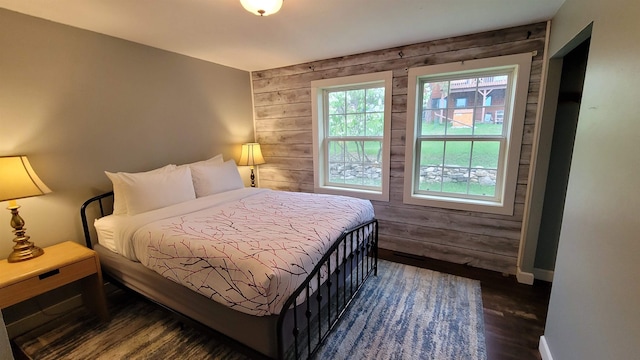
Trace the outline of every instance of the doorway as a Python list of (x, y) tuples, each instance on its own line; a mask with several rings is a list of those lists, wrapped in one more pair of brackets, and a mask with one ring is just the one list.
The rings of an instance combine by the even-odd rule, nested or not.
[[(561, 61), (560, 81), (558, 88), (557, 98), (550, 150), (548, 160), (547, 174), (544, 189), (543, 202), (538, 233), (534, 264), (534, 276), (543, 280), (551, 281), (554, 268), (560, 235), (561, 227), (574, 143), (578, 121), (589, 50), (590, 40), (589, 36), (576, 45), (562, 57), (550, 61)], [(589, 26), (588, 30), (590, 36), (591, 30)]]

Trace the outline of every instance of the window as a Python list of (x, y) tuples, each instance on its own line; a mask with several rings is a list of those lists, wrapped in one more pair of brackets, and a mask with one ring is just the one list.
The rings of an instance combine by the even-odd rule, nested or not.
[(313, 131), (314, 188), (316, 192), (355, 196), (375, 200), (388, 201), (389, 177), (391, 97), (392, 72), (377, 73), (314, 81), (311, 82)]
[(513, 210), (531, 62), (531, 53), (409, 69), (407, 124), (407, 135), (405, 155), (405, 172), (404, 203), (503, 214), (512, 214)]

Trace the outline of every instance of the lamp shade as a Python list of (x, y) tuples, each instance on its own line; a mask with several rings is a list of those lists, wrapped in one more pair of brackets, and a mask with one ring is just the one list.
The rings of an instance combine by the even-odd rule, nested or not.
[(266, 163), (262, 155), (260, 145), (259, 143), (247, 143), (242, 145), (242, 149), (241, 156), (238, 162), (238, 165), (243, 166), (252, 166)]
[(0, 201), (11, 200), (46, 194), (52, 192), (39, 178), (31, 166), (26, 156), (10, 156), (8, 157), (0, 157)]
[(240, 0), (241, 5), (248, 11), (256, 15), (261, 16), (267, 16), (275, 13), (279, 11), (283, 4), (283, 0)]

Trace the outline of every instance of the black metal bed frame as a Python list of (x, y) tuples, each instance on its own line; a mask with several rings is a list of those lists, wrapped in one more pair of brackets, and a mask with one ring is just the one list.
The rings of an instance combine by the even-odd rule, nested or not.
[[(284, 304), (277, 321), (278, 359), (308, 359), (313, 357), (339, 322), (365, 282), (371, 274), (377, 275), (378, 261), (378, 221), (373, 219), (354, 228), (344, 231), (321, 259), (305, 280), (292, 294)], [(115, 194), (111, 191), (91, 198), (82, 204), (80, 213), (87, 247), (93, 248), (93, 244), (87, 216), (87, 209), (92, 203), (99, 202), (99, 218), (108, 215), (104, 202)], [(197, 319), (188, 319), (199, 324)]]

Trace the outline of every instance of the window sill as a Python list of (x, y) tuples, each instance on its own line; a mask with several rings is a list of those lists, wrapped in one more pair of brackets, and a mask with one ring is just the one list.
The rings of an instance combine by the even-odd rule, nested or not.
[(403, 203), (413, 205), (436, 207), (440, 208), (478, 212), (503, 215), (513, 215), (514, 207), (512, 201), (510, 204), (506, 204), (499, 202), (460, 198), (441, 196), (434, 196), (415, 194), (405, 194), (403, 198)]

